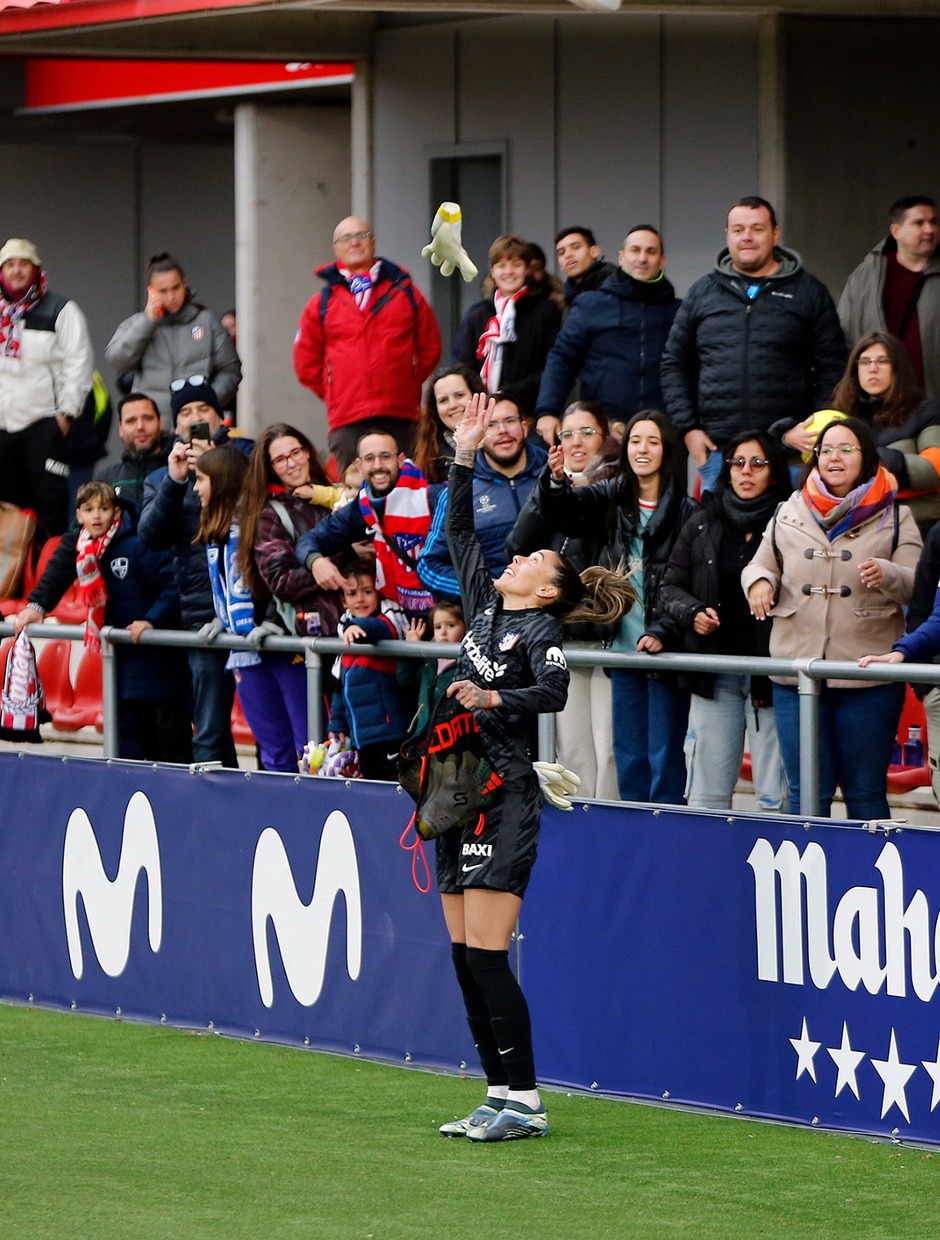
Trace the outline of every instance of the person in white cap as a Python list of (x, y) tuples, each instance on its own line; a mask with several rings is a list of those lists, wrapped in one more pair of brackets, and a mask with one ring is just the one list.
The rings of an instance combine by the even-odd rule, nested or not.
[(63, 534), (68, 524), (67, 493), (68, 470), (65, 439), (71, 422), (81, 411), (93, 381), (93, 352), (85, 317), (76, 303), (50, 290), (37, 247), (25, 238), (10, 238), (0, 249), (0, 499), (35, 510), (41, 535)]

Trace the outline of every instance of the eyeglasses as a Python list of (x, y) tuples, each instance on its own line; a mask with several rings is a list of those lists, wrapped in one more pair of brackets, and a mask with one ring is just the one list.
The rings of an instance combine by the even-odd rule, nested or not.
[(726, 462), (732, 471), (738, 471), (742, 470), (747, 466), (756, 471), (769, 467), (769, 461), (765, 458), (758, 456), (747, 458), (743, 456), (737, 456), (730, 458), (726, 458)]
[(850, 457), (857, 452), (861, 452), (861, 446), (846, 443), (835, 446), (827, 445), (815, 449), (818, 459), (823, 460), (828, 460), (833, 454), (837, 454), (842, 457)]
[(598, 435), (599, 431), (596, 428), (585, 427), (581, 428), (563, 430), (559, 432), (559, 439), (564, 442), (570, 441), (576, 436), (585, 439), (590, 439)]
[(299, 445), (287, 453), (271, 459), (270, 464), (274, 470), (279, 470), (290, 464), (299, 463), (303, 458), (307, 456), (307, 450), (301, 445)]
[(868, 358), (860, 357), (857, 361), (857, 367), (861, 369), (878, 369), (891, 367), (892, 363), (891, 359), (887, 357)]
[(344, 233), (334, 238), (334, 245), (339, 244), (346, 245), (350, 244), (353, 240), (365, 241), (373, 238), (374, 234), (370, 231), (361, 231), (353, 233)]
[(181, 390), (188, 385), (198, 386), (209, 385), (209, 381), (206, 376), (199, 374), (183, 378), (179, 378), (170, 382), (170, 390), (176, 392)]
[(397, 459), (397, 454), (390, 451), (376, 453), (371, 453), (363, 455), (359, 458), (363, 465), (370, 466), (377, 462), (386, 465)]
[(501, 431), (514, 431), (521, 426), (522, 419), (517, 416), (510, 416), (503, 419), (491, 421), (486, 432), (486, 437), (489, 437)]

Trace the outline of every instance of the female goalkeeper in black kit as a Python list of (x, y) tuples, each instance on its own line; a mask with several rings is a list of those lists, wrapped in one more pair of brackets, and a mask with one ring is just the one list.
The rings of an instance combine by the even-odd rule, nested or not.
[(469, 403), (456, 432), (456, 453), (449, 480), (448, 538), (468, 623), (449, 693), (474, 714), (488, 760), (503, 781), (493, 803), (478, 822), (437, 838), (437, 877), (457, 978), (463, 995), (469, 1026), (487, 1081), (487, 1099), (469, 1117), (442, 1125), (441, 1134), (487, 1142), (546, 1135), (549, 1124), (537, 1089), (528, 1005), (508, 962), (508, 948), (536, 856), (542, 798), (526, 740), (535, 714), (562, 710), (567, 696), (568, 674), (562, 649), (562, 619), (612, 622), (632, 606), (635, 591), (625, 577), (595, 565), (581, 575), (553, 550), (515, 557), (495, 582), (488, 573), (473, 529), (472, 488), (474, 456), (492, 417), (494, 402), (477, 395)]

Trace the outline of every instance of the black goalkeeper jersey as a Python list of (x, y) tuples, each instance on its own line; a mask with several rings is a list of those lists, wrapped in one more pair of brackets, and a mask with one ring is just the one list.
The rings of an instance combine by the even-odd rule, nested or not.
[(484, 689), (498, 691), (502, 704), (495, 709), (473, 711), (489, 760), (504, 780), (532, 774), (527, 738), (533, 720), (538, 713), (561, 711), (566, 703), (569, 675), (562, 647), (563, 623), (541, 608), (507, 611), (495, 588), (474, 531), (472, 512), (472, 469), (454, 463), (450, 469), (447, 532), (451, 558), (456, 567), (467, 628), (457, 662), (454, 680), (469, 680)]

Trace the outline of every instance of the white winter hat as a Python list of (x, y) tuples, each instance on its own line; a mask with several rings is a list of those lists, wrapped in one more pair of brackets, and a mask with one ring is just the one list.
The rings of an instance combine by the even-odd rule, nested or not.
[(21, 238), (9, 238), (0, 250), (0, 268), (10, 259), (23, 259), (32, 263), (39, 268), (43, 265), (37, 247), (27, 239)]

